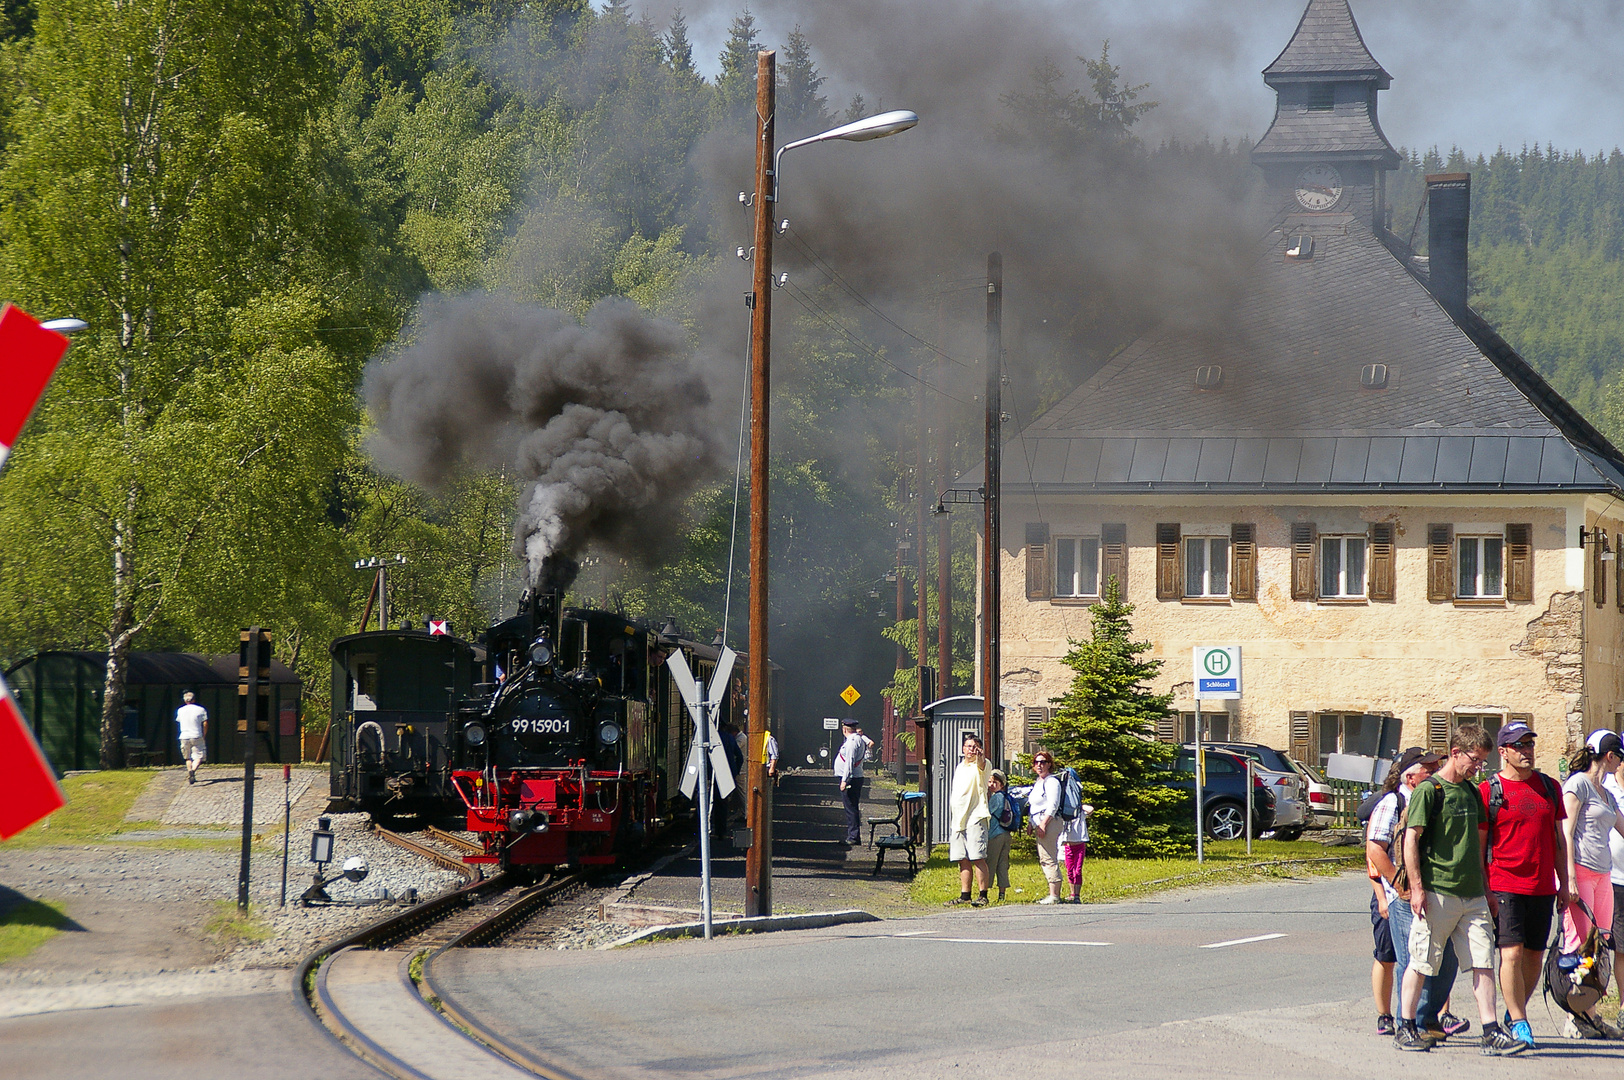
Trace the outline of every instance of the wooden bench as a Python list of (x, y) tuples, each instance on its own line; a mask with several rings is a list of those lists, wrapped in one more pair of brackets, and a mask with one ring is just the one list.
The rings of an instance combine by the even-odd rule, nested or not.
[[(875, 839), (871, 828), (871, 846), (876, 850), (877, 856), (873, 876), (877, 876), (883, 867), (884, 858), (888, 850), (905, 851), (908, 857), (910, 878), (918, 872), (918, 846), (924, 843), (925, 794), (921, 792), (899, 792), (897, 796), (898, 814), (890, 823), (895, 831)], [(884, 825), (885, 820), (875, 821), (871, 819), (871, 826)]]

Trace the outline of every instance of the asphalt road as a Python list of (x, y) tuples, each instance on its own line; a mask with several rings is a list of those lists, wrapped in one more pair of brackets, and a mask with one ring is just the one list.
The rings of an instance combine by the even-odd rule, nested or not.
[[(642, 945), (607, 954), (478, 949), (442, 959), (437, 973), (445, 989), (508, 1038), (580, 1078), (942, 1077), (964, 1070), (1056, 1068), (1069, 1077), (1135, 1077), (1185, 1072), (1206, 1078), (1311, 1070), (1317, 1080), (1367, 1078), (1374, 1070), (1480, 1076), (1571, 1076), (1576, 1068), (1617, 1067), (1624, 1047), (1556, 1043), (1521, 1060), (1483, 1059), (1474, 1036), (1428, 1054), (1401, 1054), (1373, 1033), (1367, 882), (1350, 875), (1188, 892), (1117, 905), (960, 912), (814, 931)], [(1554, 1036), (1555, 1024), (1535, 1011), (1535, 1033)], [(1470, 1001), (1464, 980), (1456, 1000)]]

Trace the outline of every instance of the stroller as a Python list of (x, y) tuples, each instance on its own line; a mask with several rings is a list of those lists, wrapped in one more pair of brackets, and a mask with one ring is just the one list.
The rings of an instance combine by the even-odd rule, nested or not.
[(1610, 930), (1597, 926), (1592, 912), (1583, 901), (1575, 897), (1574, 901), (1593, 925), (1576, 952), (1563, 952), (1561, 948), (1564, 937), (1562, 919), (1558, 919), (1553, 928), (1553, 939), (1547, 948), (1544, 969), (1545, 994), (1572, 1018), (1570, 1023), (1582, 1037), (1597, 1038), (1606, 1037), (1606, 1032), (1596, 1029), (1585, 1014), (1605, 996), (1611, 979), (1614, 943)]

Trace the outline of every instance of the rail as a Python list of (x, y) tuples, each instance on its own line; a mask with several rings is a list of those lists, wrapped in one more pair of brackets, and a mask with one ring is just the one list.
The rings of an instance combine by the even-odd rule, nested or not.
[[(475, 868), (455, 857), (374, 823), (373, 832), (379, 839), (424, 858), (444, 868), (460, 873), (468, 880), (474, 880), (478, 875)], [(475, 851), (482, 851), (476, 846), (436, 830), (430, 830), (430, 835), (440, 834), (436, 838), (444, 837), (446, 842), (461, 847), (465, 845)]]

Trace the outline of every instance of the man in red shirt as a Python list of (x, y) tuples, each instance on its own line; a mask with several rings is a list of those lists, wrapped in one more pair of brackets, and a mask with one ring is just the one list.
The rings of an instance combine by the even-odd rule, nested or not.
[(1535, 733), (1523, 722), (1510, 722), (1502, 727), (1496, 739), (1503, 763), (1498, 775), (1479, 785), (1485, 807), (1484, 851), (1488, 862), (1487, 885), (1491, 913), (1495, 916), (1501, 953), (1500, 978), (1511, 1036), (1534, 1045), (1526, 1014), (1527, 1003), (1537, 983), (1556, 903), (1565, 907), (1570, 897), (1564, 839), (1560, 823), (1566, 815), (1558, 783), (1534, 768)]

